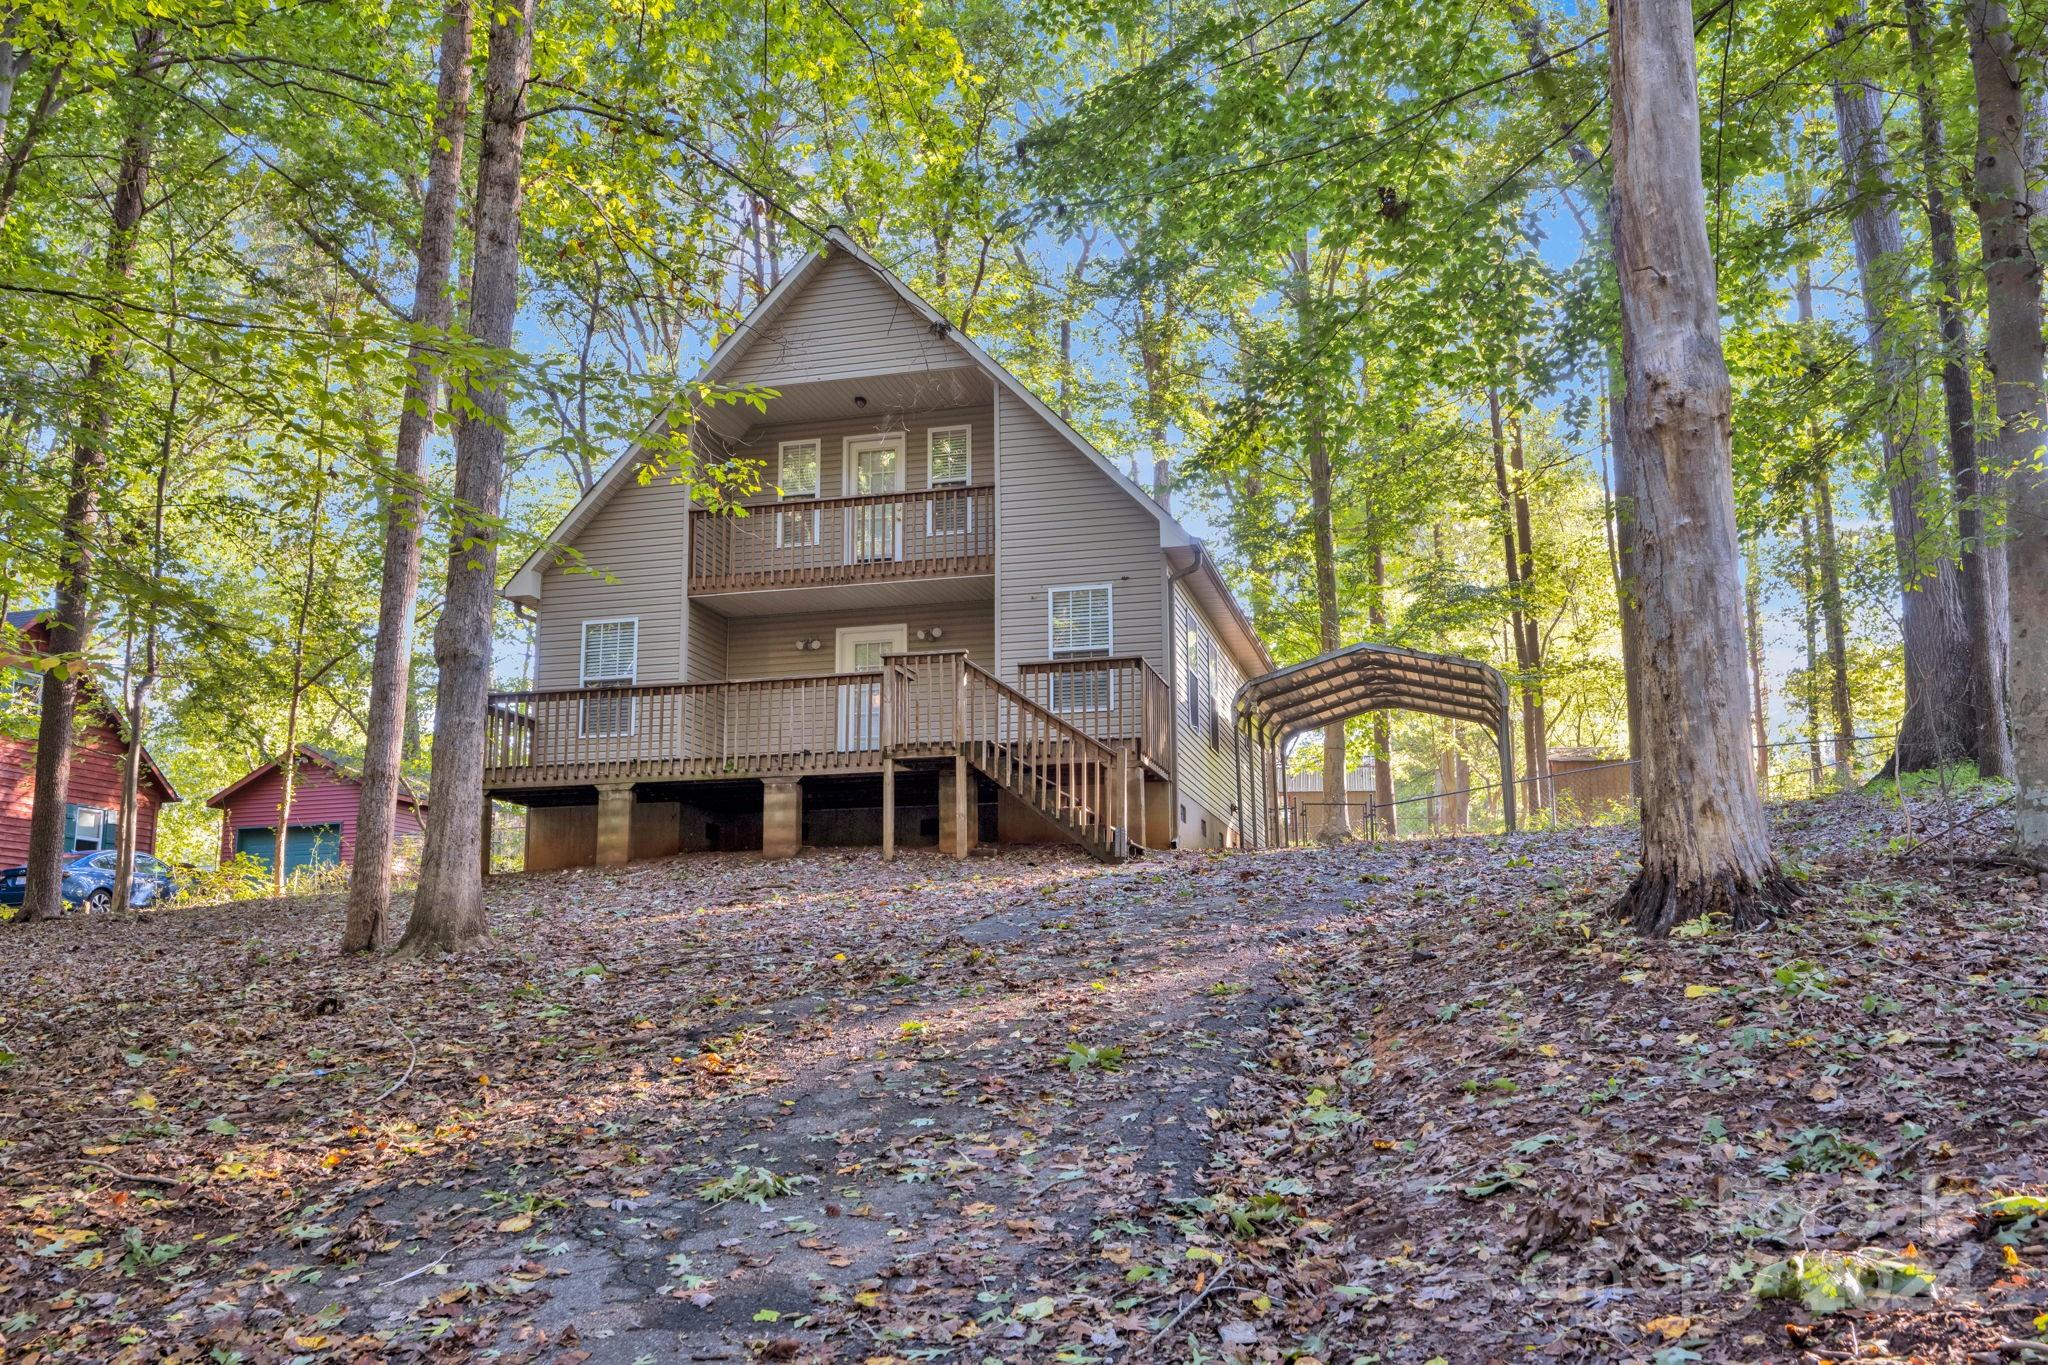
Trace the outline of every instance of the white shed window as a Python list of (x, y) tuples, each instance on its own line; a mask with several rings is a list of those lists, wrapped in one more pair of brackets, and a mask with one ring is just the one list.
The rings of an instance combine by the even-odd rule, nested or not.
[[(583, 623), (581, 681), (585, 689), (632, 687), (637, 675), (637, 619), (592, 620)], [(583, 697), (581, 708), (581, 733), (585, 736), (629, 735), (634, 732), (635, 700), (631, 695), (613, 694)]]
[(779, 445), (777, 485), (782, 498), (815, 498), (819, 496), (821, 483), (821, 442), (816, 439), (783, 442)]

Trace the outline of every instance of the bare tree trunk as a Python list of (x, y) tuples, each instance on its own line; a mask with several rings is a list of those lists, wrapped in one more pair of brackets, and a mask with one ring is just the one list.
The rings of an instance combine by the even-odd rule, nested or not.
[(2030, 205), (2025, 161), (2026, 103), (2022, 88), (2022, 59), (2005, 6), (1997, 0), (1970, 0), (1965, 6), (1978, 111), (1975, 186), (1987, 285), (1987, 364), (1994, 377), (1998, 420), (1992, 465), (2012, 470), (2009, 555), (2015, 590), (2010, 597), (2016, 840), (2023, 855), (2048, 861), (2048, 470), (2043, 470), (2043, 363), (2041, 266), (2029, 234)]
[[(1392, 736), (1391, 715), (1383, 708), (1372, 715), (1372, 740), (1374, 764), (1374, 802), (1376, 810), (1383, 813), (1384, 837), (1391, 839), (1399, 833), (1392, 770)], [(1371, 554), (1372, 592), (1369, 602), (1369, 623), (1375, 639), (1384, 639), (1387, 625), (1385, 601), (1386, 577), (1384, 551), (1378, 540), (1379, 530), (1375, 513)]]
[[(142, 669), (128, 684), (126, 703), (127, 750), (124, 756), (117, 836), (117, 859), (112, 902), (117, 909), (128, 909), (133, 901), (133, 877), (138, 844), (139, 790), (147, 730), (148, 698), (159, 676), (159, 608), (153, 600), (145, 605), (146, 620)], [(164, 527), (168, 480), (175, 448), (180, 382), (173, 370), (159, 442), (159, 458), (153, 490), (150, 553), (150, 583), (160, 582), (163, 572)]]
[[(1336, 576), (1334, 522), (1334, 477), (1320, 405), (1312, 398), (1305, 436), (1309, 460), (1312, 546), (1320, 650), (1326, 652), (1342, 647), (1342, 615)], [(1321, 838), (1348, 838), (1352, 831), (1349, 822), (1345, 725), (1341, 722), (1323, 729), (1323, 811)], [(1297, 340), (1305, 354), (1314, 350), (1315, 322), (1310, 250), (1305, 243), (1291, 252), (1297, 313)]]
[[(54, 610), (48, 628), (48, 649), (67, 661), (42, 673), (35, 759), (35, 771), (22, 919), (32, 921), (56, 917), (62, 910), (63, 832), (79, 684), (94, 624), (92, 601), (96, 545), (102, 519), (100, 497), (108, 457), (124, 346), (119, 318), (109, 309), (95, 334), (80, 383), (81, 404), (68, 475), (66, 502), (59, 528), (61, 554)], [(110, 207), (105, 267), (109, 278), (123, 282), (134, 275), (136, 230), (146, 210), (153, 138), (146, 116), (138, 116), (123, 140)], [(156, 48), (154, 30), (137, 35), (138, 63)]]
[(1622, 314), (1629, 442), (1637, 489), (1643, 677), (1643, 868), (1618, 908), (1645, 934), (1665, 935), (1680, 921), (1719, 911), (1744, 927), (1764, 921), (1791, 898), (1791, 888), (1776, 867), (1748, 756), (1742, 627), (1730, 447), (1730, 386), (1721, 347), (1714, 268), (1705, 226), (1691, 4), (1685, 0), (1614, 0), (1609, 38), (1615, 255)]
[(1771, 749), (1769, 743), (1766, 676), (1764, 669), (1764, 647), (1761, 630), (1759, 567), (1755, 546), (1753, 541), (1745, 554), (1744, 588), (1747, 642), (1752, 692), (1752, 717), (1756, 775), (1759, 791), (1769, 791)]
[[(377, 634), (372, 657), (362, 778), (342, 953), (363, 952), (381, 948), (387, 936), (396, 807), (406, 728), (412, 714), (411, 672), (424, 514), (423, 449), (432, 424), (438, 388), (431, 337), (416, 335), (408, 351), (408, 374), (393, 455), (393, 477), (384, 491), (384, 523)], [(453, 303), (448, 286), (454, 250), (471, 80), (472, 15), (468, 0), (449, 0), (443, 13), (438, 94), (421, 224), (412, 309), (415, 328), (444, 332), (452, 321)]]
[[(1898, 325), (1910, 303), (1911, 260), (1905, 246), (1883, 128), (1881, 93), (1868, 82), (1838, 75), (1832, 86), (1843, 165), (1857, 206), (1851, 222), (1872, 363), (1885, 415), (1882, 434), (1894, 540), (1903, 590), (1900, 617), (1906, 665), (1907, 708), (1892, 766), (1899, 772), (1933, 768), (1972, 755), (1978, 731), (1968, 673), (1969, 643), (1956, 564), (1941, 549), (1941, 525), (1925, 515), (1929, 498), (1943, 483), (1940, 462), (1919, 419), (1918, 376), (1909, 335)], [(1837, 20), (1832, 34), (1837, 46), (1847, 39), (1848, 20)], [(1865, 20), (1860, 0), (1852, 16), (1858, 26)]]
[[(400, 949), (417, 954), (452, 952), (487, 933), (482, 874), (484, 740), (492, 655), (499, 515), (506, 443), (507, 375), (490, 371), (464, 379), (470, 411), (456, 425), (456, 516), (444, 604), (434, 639), (439, 676), (433, 748), (436, 798), (430, 809), (426, 847), (415, 905)], [(476, 241), (468, 307), (468, 333), (478, 345), (509, 350), (516, 321), (520, 250), (521, 181), (535, 0), (520, 0), (519, 5), (494, 11), (490, 26), (475, 207)]]
[(1523, 425), (1518, 415), (1511, 423), (1513, 438), (1509, 449), (1513, 495), (1513, 525), (1519, 564), (1517, 577), (1524, 604), (1521, 614), (1525, 637), (1524, 728), (1533, 803), (1554, 810), (1548, 756), (1548, 714), (1543, 679), (1544, 650), (1540, 621), (1529, 593), (1535, 576), (1531, 514), (1527, 491)]
[(2007, 610), (2003, 546), (1988, 541), (1983, 530), (1985, 500), (1976, 448), (1973, 386), (1970, 374), (1962, 272), (1945, 182), (1946, 139), (1936, 86), (1935, 63), (1926, 0), (1904, 0), (1904, 15), (1913, 58), (1936, 323), (1942, 339), (1942, 387), (1961, 561), (1959, 586), (1969, 643), (1969, 670), (1977, 732), (1974, 745), (1980, 772), (1987, 776), (2010, 776), (2012, 759), (2006, 719), (2002, 620)]
[(1803, 630), (1805, 653), (1805, 696), (1811, 791), (1817, 795), (1821, 787), (1823, 771), (1819, 674), (1818, 632), (1812, 522), (1810, 509), (1802, 503), (1800, 514)]
[(271, 872), (273, 896), (282, 897), (286, 886), (288, 841), (297, 785), (298, 739), (304, 695), (311, 682), (306, 673), (306, 638), (318, 574), (318, 557), (323, 523), (326, 468), (317, 469), (308, 518), (306, 555), (292, 646), (292, 675), (282, 759), (280, 797)]
[(1821, 604), (1829, 662), (1831, 709), (1834, 727), (1833, 760), (1838, 782), (1845, 790), (1853, 780), (1854, 710), (1850, 684), (1844, 601), (1840, 578), (1839, 543), (1835, 527), (1830, 475), (1823, 470), (1815, 480), (1815, 503), (1820, 572)]
[(1541, 703), (1535, 679), (1537, 665), (1530, 652), (1535, 637), (1524, 607), (1524, 559), (1522, 555), (1515, 501), (1510, 479), (1508, 431), (1498, 388), (1488, 388), (1488, 405), (1497, 497), (1499, 506), (1505, 579), (1510, 601), (1509, 628), (1522, 704), (1522, 725), (1525, 760), (1526, 808), (1532, 812), (1544, 806), (1543, 785), (1547, 764), (1543, 762), (1540, 715)]

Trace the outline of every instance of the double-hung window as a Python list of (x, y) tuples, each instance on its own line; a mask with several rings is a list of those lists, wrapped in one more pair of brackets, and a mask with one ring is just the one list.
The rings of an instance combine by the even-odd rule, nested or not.
[[(783, 441), (778, 448), (777, 490), (784, 501), (808, 500), (814, 504), (821, 493), (821, 441), (814, 439)], [(805, 508), (786, 508), (777, 511), (777, 548), (790, 548), (816, 545), (820, 540), (819, 509), (815, 505)]]
[[(1112, 585), (1101, 584), (1054, 588), (1049, 591), (1049, 657), (1056, 662), (1108, 658), (1113, 648)], [(1057, 710), (1111, 710), (1116, 700), (1108, 669), (1053, 671), (1049, 702)]]
[[(927, 457), (928, 487), (933, 490), (948, 489), (966, 490), (971, 481), (971, 425), (929, 428)], [(963, 492), (939, 495), (927, 499), (927, 536), (965, 536), (973, 531), (973, 508), (971, 495)]]
[[(585, 691), (616, 688), (625, 689), (634, 686), (637, 670), (637, 618), (584, 621), (582, 633), (581, 679)], [(634, 733), (636, 699), (628, 692), (601, 692), (581, 698), (580, 734), (584, 737), (623, 736)]]

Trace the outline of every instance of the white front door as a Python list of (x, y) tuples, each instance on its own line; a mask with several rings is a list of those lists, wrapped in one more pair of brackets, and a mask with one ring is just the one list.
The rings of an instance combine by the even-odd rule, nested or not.
[(874, 674), (874, 678), (844, 681), (839, 688), (839, 750), (847, 752), (879, 749), (883, 656), (907, 651), (907, 625), (843, 627), (837, 631), (837, 671), (842, 674)]
[[(845, 453), (846, 495), (861, 497), (895, 494), (904, 490), (904, 437), (900, 434), (847, 438)], [(858, 507), (847, 519), (848, 562), (900, 559), (902, 552), (902, 510), (900, 504), (887, 502)]]

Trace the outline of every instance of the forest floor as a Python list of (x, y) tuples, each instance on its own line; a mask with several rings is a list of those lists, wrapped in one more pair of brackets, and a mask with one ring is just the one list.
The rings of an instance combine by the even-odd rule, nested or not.
[(2048, 1201), (2048, 1116), (2048, 884), (1988, 862), (2005, 815), (1983, 796), (1899, 805), (1864, 796), (1778, 809), (1774, 833), (1806, 899), (1774, 928), (1641, 942), (1602, 915), (1630, 874), (1634, 833), (1610, 830), (1256, 853), (1165, 855), (1105, 868), (1047, 849), (946, 860), (824, 852), (777, 864), (732, 855), (492, 880), (490, 942), (451, 963), (338, 960), (339, 902), (323, 898), (6, 928), (0, 984), (0, 1360), (31, 1361), (733, 1360), (981, 1361), (2048, 1360)]

